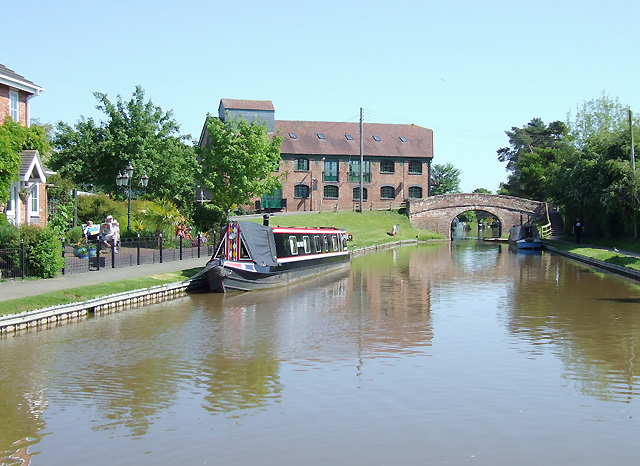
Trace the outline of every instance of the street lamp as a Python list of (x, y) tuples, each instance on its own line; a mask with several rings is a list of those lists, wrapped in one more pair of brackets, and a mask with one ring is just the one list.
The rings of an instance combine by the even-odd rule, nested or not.
[[(116, 178), (117, 186), (122, 187), (127, 187), (128, 197), (128, 224), (127, 229), (130, 233), (131, 229), (131, 210), (132, 180), (134, 169), (130, 162), (126, 167), (123, 174), (119, 172)], [(146, 173), (141, 177), (140, 184), (146, 189), (148, 182), (149, 178)]]

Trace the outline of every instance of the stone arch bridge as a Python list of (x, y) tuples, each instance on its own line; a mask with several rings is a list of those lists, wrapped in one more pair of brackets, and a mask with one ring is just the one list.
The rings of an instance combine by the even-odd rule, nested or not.
[(489, 213), (498, 219), (505, 232), (512, 226), (528, 220), (539, 222), (545, 222), (548, 218), (547, 203), (508, 196), (478, 193), (471, 194), (450, 194), (433, 196), (425, 199), (413, 200), (408, 201), (407, 208), (410, 220), (415, 226), (436, 232), (451, 239), (451, 226), (455, 217), (466, 211), (481, 211)]

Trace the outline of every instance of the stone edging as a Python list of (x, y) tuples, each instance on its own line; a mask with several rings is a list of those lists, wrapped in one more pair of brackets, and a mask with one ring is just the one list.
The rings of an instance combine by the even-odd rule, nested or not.
[(188, 279), (180, 282), (158, 285), (153, 287), (129, 291), (92, 299), (85, 301), (55, 306), (38, 310), (3, 316), (0, 316), (0, 338), (14, 334), (20, 331), (35, 328), (49, 327), (83, 319), (89, 314), (101, 315), (119, 312), (125, 309), (159, 302), (184, 296), (188, 289), (195, 289), (204, 286), (206, 282), (204, 278)]
[(610, 264), (599, 260), (590, 258), (556, 248), (545, 243), (544, 245), (544, 249), (572, 259), (576, 261), (584, 263), (603, 270), (614, 273), (636, 280), (640, 281), (640, 271), (632, 269), (614, 264)]

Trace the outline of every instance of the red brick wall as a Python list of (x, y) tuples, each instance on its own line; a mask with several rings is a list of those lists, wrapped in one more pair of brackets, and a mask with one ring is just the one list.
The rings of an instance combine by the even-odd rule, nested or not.
[(2, 123), (7, 115), (9, 115), (10, 103), (9, 90), (10, 90), (8, 86), (0, 83), (0, 124)]
[[(9, 86), (0, 83), (0, 125), (3, 122), (6, 116), (10, 115), (10, 90)], [(23, 126), (27, 126), (27, 95), (24, 91), (19, 91), (19, 123)]]
[[(295, 171), (295, 164), (294, 159), (283, 160), (280, 167), (280, 172), (286, 172), (286, 176), (283, 180), (283, 198), (287, 199), (287, 211), (354, 210), (354, 205), (359, 206), (359, 199), (353, 199), (353, 189), (359, 187), (359, 183), (349, 182), (349, 159), (340, 159), (338, 165), (338, 182), (323, 181), (324, 164), (321, 158), (314, 158), (307, 157), (309, 161), (309, 171)], [(367, 191), (367, 200), (363, 202), (363, 209), (367, 210), (372, 209), (398, 208), (409, 196), (408, 189), (412, 186), (418, 186), (422, 187), (423, 199), (428, 196), (429, 168), (426, 162), (422, 164), (422, 175), (408, 174), (409, 160), (396, 160), (394, 166), (394, 173), (380, 173), (380, 160), (373, 158), (370, 162), (371, 181), (362, 185)], [(294, 187), (299, 184), (309, 185), (310, 191), (308, 199), (297, 199), (294, 195)], [(381, 199), (380, 187), (393, 185), (395, 194), (395, 199)], [(324, 197), (324, 185), (331, 185), (338, 186), (338, 199)], [(317, 179), (317, 191), (313, 189), (313, 179)]]

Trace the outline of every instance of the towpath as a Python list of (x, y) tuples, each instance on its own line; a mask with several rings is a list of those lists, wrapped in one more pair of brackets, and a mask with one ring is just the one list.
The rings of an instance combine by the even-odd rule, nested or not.
[(11, 280), (0, 283), (0, 301), (37, 295), (59, 290), (134, 278), (145, 277), (195, 268), (203, 268), (209, 259), (208, 255), (202, 257), (182, 260), (119, 268), (104, 268), (83, 273), (66, 275), (48, 279)]

